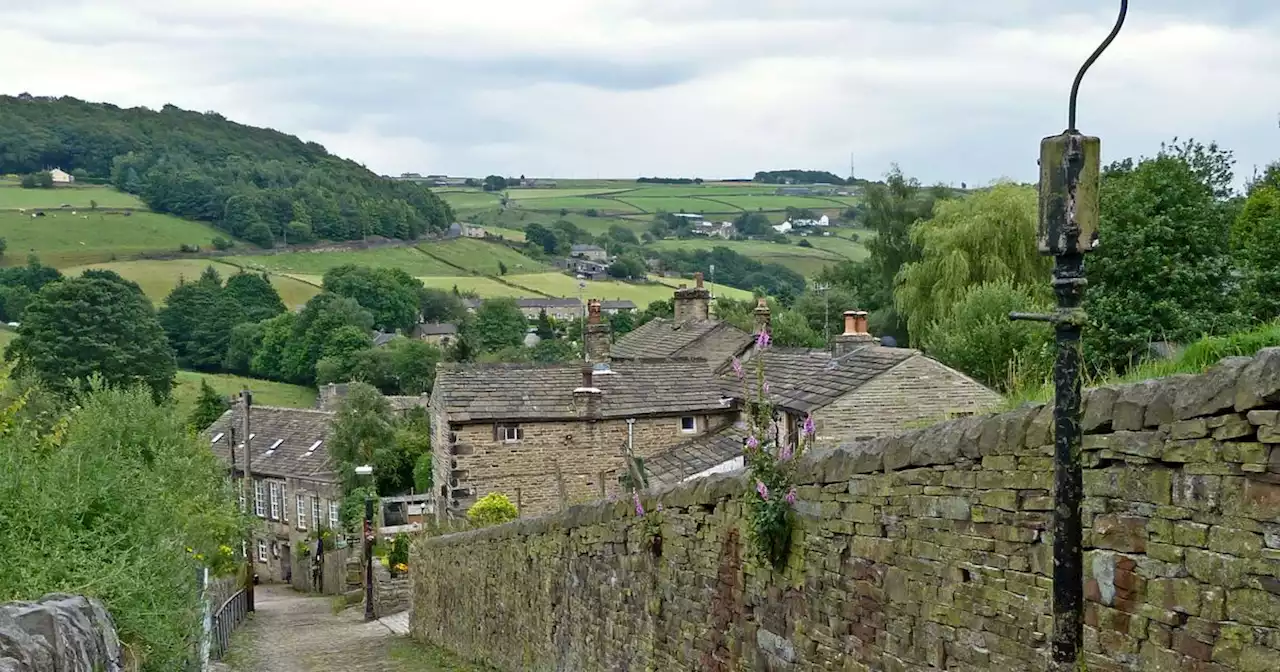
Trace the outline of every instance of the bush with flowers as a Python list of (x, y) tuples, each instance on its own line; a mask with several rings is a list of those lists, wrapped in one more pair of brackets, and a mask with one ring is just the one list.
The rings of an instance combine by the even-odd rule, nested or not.
[(806, 417), (798, 445), (792, 447), (781, 434), (769, 396), (769, 385), (765, 376), (764, 354), (770, 346), (769, 333), (763, 331), (757, 334), (755, 346), (754, 387), (741, 362), (735, 358), (732, 365), (734, 373), (743, 384), (743, 398), (747, 404), (747, 436), (744, 447), (744, 460), (751, 478), (752, 488), (745, 494), (750, 537), (758, 558), (776, 568), (785, 565), (796, 517), (794, 507), (797, 496), (793, 481), (795, 459), (812, 444), (815, 431), (813, 417)]

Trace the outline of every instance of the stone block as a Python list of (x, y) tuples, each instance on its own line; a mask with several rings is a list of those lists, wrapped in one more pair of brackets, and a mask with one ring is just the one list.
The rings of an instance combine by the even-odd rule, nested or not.
[(1242, 369), (1236, 382), (1234, 408), (1238, 411), (1245, 411), (1263, 406), (1280, 400), (1280, 348), (1265, 348), (1257, 353), (1247, 365)]
[(1116, 431), (1137, 431), (1144, 428), (1146, 409), (1155, 394), (1155, 389), (1152, 381), (1144, 381), (1123, 386), (1117, 389), (1117, 397), (1113, 405), (1112, 429)]
[(1026, 426), (1024, 444), (1028, 448), (1035, 448), (1052, 444), (1053, 416), (1053, 405), (1044, 405), (1037, 408), (1035, 413)]
[(1227, 590), (1226, 603), (1226, 614), (1228, 619), (1242, 624), (1274, 628), (1280, 626), (1280, 596), (1264, 591), (1247, 589)]
[(1114, 406), (1119, 394), (1117, 387), (1105, 386), (1086, 390), (1083, 399), (1083, 410), (1081, 424), (1082, 431), (1087, 434), (1107, 432), (1111, 430)]
[(1182, 546), (1191, 546), (1205, 549), (1208, 545), (1208, 525), (1189, 521), (1177, 521), (1174, 525), (1174, 540), (1177, 545)]
[(1144, 416), (1144, 426), (1149, 427), (1156, 427), (1168, 424), (1179, 418), (1175, 412), (1174, 407), (1177, 395), (1181, 393), (1184, 387), (1194, 385), (1197, 377), (1187, 374), (1180, 374), (1151, 381), (1154, 386), (1153, 394), (1147, 406)]
[(1208, 584), (1225, 588), (1229, 590), (1243, 586), (1249, 569), (1249, 561), (1232, 556), (1194, 548), (1186, 548), (1185, 564), (1187, 572), (1193, 577)]
[[(1161, 459), (1166, 462), (1182, 463), (1195, 462), (1217, 462), (1220, 458), (1221, 445), (1216, 441), (1209, 439), (1187, 439), (1183, 440), (1171, 440), (1166, 442)], [(1203, 422), (1203, 418), (1195, 420), (1182, 422)]]
[(1220, 505), (1222, 476), (1180, 473), (1176, 473), (1173, 478), (1172, 489), (1172, 501), (1175, 505), (1201, 511), (1216, 511)]
[(1200, 417), (1184, 420), (1175, 421), (1170, 427), (1169, 432), (1169, 439), (1176, 440), (1195, 439), (1207, 437), (1211, 434), (1207, 418)]
[(1237, 381), (1244, 370), (1253, 360), (1248, 357), (1227, 357), (1208, 369), (1204, 374), (1188, 378), (1171, 385), (1177, 389), (1173, 401), (1173, 411), (1176, 418), (1183, 419), (1211, 415), (1235, 408)]
[(1098, 548), (1127, 552), (1145, 552), (1147, 544), (1146, 518), (1114, 514), (1108, 514), (1096, 517), (1093, 524), (1093, 545)]
[(1117, 453), (1153, 458), (1159, 458), (1164, 450), (1164, 435), (1154, 431), (1117, 431), (1110, 434), (1086, 435), (1081, 443), (1084, 450), (1108, 450)]
[(1253, 425), (1243, 416), (1239, 414), (1231, 414), (1214, 418), (1218, 423), (1210, 423), (1213, 438), (1222, 441), (1253, 436), (1255, 430)]
[(16, 602), (0, 605), (0, 669), (27, 672), (121, 672), (124, 668), (122, 648), (111, 616), (99, 600), (63, 594), (49, 594), (34, 602)]

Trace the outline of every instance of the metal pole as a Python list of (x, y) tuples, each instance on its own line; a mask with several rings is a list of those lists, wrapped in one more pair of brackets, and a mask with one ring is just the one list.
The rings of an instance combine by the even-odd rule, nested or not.
[[(249, 389), (243, 387), (240, 394), (242, 406), (242, 434), (244, 438), (244, 458), (245, 462), (243, 482), (245, 494), (246, 511), (256, 511), (252, 508), (255, 504), (253, 481), (251, 466), (251, 423), (250, 419), (252, 403), (252, 394)], [(245, 555), (246, 563), (246, 603), (248, 612), (255, 612), (255, 594), (254, 589), (255, 563), (254, 554), (256, 550), (251, 531), (246, 531), (246, 551)]]
[(373, 496), (366, 492), (364, 514), (364, 546), (365, 576), (365, 620), (370, 621), (375, 619), (373, 600), (373, 575), (372, 562), (373, 536)]

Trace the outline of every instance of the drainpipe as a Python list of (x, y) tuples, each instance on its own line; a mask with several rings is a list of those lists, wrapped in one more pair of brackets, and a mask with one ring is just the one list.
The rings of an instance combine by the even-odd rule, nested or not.
[(629, 456), (633, 454), (634, 425), (636, 419), (632, 418), (628, 418), (626, 421), (628, 426), (628, 444), (627, 442)]

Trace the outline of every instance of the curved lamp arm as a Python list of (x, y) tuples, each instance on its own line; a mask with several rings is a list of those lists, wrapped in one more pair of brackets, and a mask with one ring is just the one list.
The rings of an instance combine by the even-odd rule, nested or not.
[(1086, 72), (1109, 46), (1121, 30), (1127, 15), (1129, 0), (1121, 0), (1120, 11), (1116, 23), (1110, 33), (1086, 61), (1076, 75), (1070, 94), (1068, 132), (1076, 132), (1077, 104), (1078, 91), (1083, 77)]

